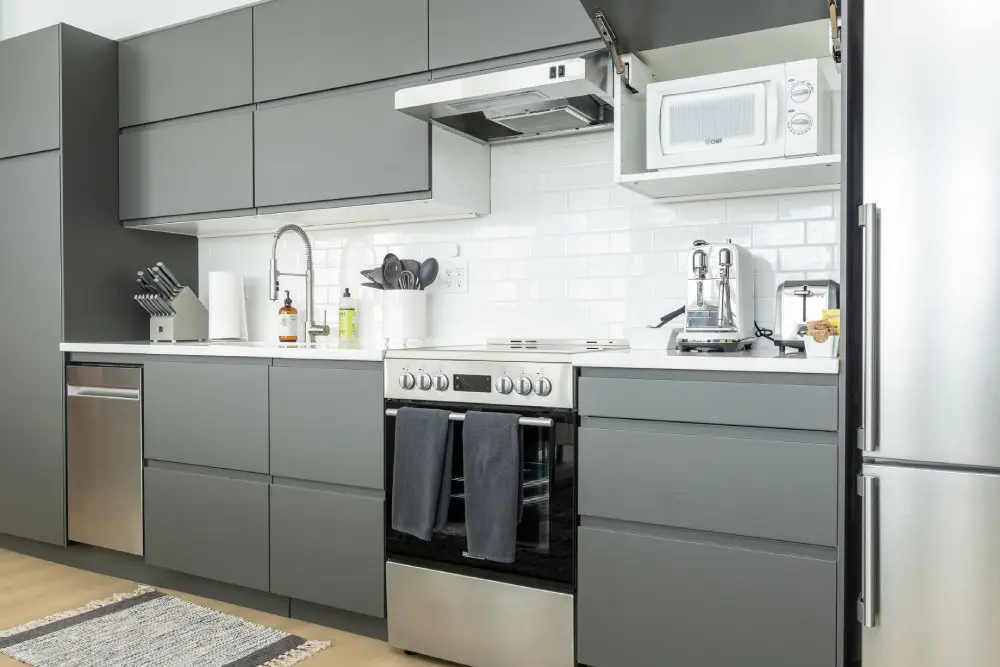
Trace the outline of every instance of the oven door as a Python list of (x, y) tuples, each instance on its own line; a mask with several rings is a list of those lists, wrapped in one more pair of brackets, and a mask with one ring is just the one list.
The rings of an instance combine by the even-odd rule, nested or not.
[(468, 557), (466, 547), (465, 489), (463, 471), (463, 421), (452, 422), (454, 450), (448, 518), (445, 528), (435, 531), (430, 542), (391, 529), (392, 478), (395, 436), (395, 417), (386, 415), (386, 445), (386, 552), (389, 559), (397, 560), (410, 558), (431, 566), (440, 565), (474, 569), (477, 576), (495, 575), (499, 579), (512, 575), (555, 584), (557, 589), (572, 590), (575, 583), (576, 478), (576, 413), (570, 410), (530, 410), (470, 404), (448, 404), (401, 401), (386, 401), (387, 411), (404, 407), (425, 407), (450, 410), (459, 414), (474, 410), (517, 413), (524, 417), (535, 417), (552, 420), (552, 426), (524, 425), (520, 426), (523, 450), (523, 513), (517, 532), (515, 561), (508, 564)]

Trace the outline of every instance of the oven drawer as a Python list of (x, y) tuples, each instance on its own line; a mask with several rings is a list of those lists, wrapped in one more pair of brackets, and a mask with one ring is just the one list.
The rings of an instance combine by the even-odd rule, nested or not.
[(611, 420), (586, 420), (579, 434), (579, 514), (588, 516), (828, 546), (837, 545), (837, 451), (835, 434), (675, 424), (630, 423)]

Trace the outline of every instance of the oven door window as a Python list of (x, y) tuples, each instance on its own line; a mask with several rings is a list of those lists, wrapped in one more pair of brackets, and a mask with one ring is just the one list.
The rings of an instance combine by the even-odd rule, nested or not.
[[(555, 419), (552, 427), (521, 426), (523, 500), (522, 518), (517, 528), (515, 562), (507, 564), (468, 557), (466, 543), (465, 482), (463, 474), (463, 452), (462, 423), (454, 423), (454, 452), (448, 518), (445, 527), (435, 531), (429, 543), (387, 528), (387, 552), (394, 554), (571, 584), (574, 578), (575, 494), (575, 427), (571, 418)], [(387, 454), (391, 457), (392, 436), (388, 435)], [(388, 468), (391, 491), (391, 459)], [(390, 490), (387, 503), (392, 503)]]

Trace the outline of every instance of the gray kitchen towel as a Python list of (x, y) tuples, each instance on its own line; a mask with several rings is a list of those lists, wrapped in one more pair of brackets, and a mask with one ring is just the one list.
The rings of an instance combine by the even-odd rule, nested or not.
[(443, 527), (447, 521), (448, 504), (450, 499), (453, 458), (453, 439), (448, 410), (405, 407), (399, 409), (396, 418), (393, 470), (391, 528), (426, 541), (431, 539), (433, 529)]
[(522, 506), (522, 457), (518, 414), (469, 411), (466, 415), (463, 431), (463, 455), (467, 548), (469, 556), (504, 563), (512, 563), (515, 559), (516, 535)]

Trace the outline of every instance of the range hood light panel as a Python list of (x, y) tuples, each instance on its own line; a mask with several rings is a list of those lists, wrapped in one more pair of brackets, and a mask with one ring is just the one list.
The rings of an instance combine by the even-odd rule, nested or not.
[(537, 90), (523, 92), (497, 96), (482, 99), (456, 102), (448, 105), (456, 113), (461, 114), (481, 112), (491, 109), (535, 104), (541, 100), (545, 100), (549, 97)]

